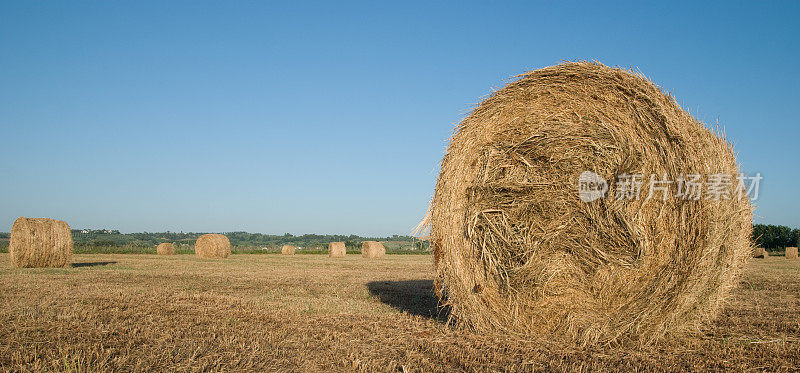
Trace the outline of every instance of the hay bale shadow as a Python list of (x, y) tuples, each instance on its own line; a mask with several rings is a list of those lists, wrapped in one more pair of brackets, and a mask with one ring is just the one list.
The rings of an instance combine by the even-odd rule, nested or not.
[(107, 261), (103, 262), (88, 262), (76, 263), (72, 263), (71, 266), (75, 268), (86, 267), (103, 266), (111, 264), (115, 264), (119, 262), (116, 261)]
[(372, 295), (378, 297), (380, 301), (397, 309), (411, 314), (425, 317), (442, 322), (446, 321), (449, 315), (449, 309), (446, 307), (440, 307), (438, 298), (435, 293), (432, 280), (406, 280), (404, 281), (375, 281), (367, 284), (367, 288)]

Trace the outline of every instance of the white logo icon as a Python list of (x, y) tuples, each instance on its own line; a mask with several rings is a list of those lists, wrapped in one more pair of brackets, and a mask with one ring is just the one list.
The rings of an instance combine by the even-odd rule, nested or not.
[(607, 181), (597, 174), (591, 171), (585, 171), (580, 174), (579, 178), (578, 187), (580, 199), (584, 202), (591, 202), (603, 197), (608, 190), (608, 185)]

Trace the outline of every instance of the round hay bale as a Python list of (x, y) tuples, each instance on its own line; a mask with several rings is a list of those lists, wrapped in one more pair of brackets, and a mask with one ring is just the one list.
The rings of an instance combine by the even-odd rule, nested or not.
[(173, 244), (174, 243), (162, 243), (157, 246), (157, 254), (160, 255), (174, 255), (175, 253), (175, 248)]
[(231, 246), (227, 237), (220, 234), (205, 234), (198, 238), (195, 244), (195, 250), (196, 256), (203, 258), (227, 258), (231, 253)]
[(346, 256), (346, 247), (344, 242), (331, 242), (328, 247), (329, 253), (329, 257), (337, 257), (337, 258)]
[(70, 264), (73, 251), (73, 242), (70, 228), (67, 222), (44, 218), (30, 218), (20, 217), (14, 223), (10, 233), (9, 252), (13, 265), (17, 267), (62, 267)]
[(615, 184), (604, 197), (585, 203), (579, 196), (579, 175), (588, 170), (611, 182), (623, 174), (659, 175), (675, 181), (682, 175), (734, 174), (734, 186), (739, 172), (731, 146), (680, 108), (676, 101), (643, 76), (597, 63), (567, 63), (526, 73), (482, 102), (457, 128), (444, 156), (431, 207), (430, 223), (437, 273), (437, 288), (455, 321), (483, 331), (500, 330), (512, 334), (546, 336), (583, 343), (609, 343), (626, 340), (650, 341), (698, 331), (701, 323), (714, 317), (751, 252), (752, 207), (748, 198), (720, 200), (669, 198), (643, 198), (618, 200), (614, 192), (623, 189)]
[(797, 259), (798, 257), (798, 248), (796, 247), (787, 247), (785, 251), (785, 257), (788, 259)]
[(385, 249), (381, 242), (373, 241), (363, 241), (362, 244), (362, 257), (367, 258), (379, 258), (385, 256)]
[(281, 249), (281, 253), (284, 255), (294, 255), (295, 253), (296, 247), (291, 245), (283, 245)]
[(768, 255), (765, 249), (761, 247), (754, 247), (752, 250), (752, 257), (755, 258), (765, 258), (765, 256), (769, 256)]

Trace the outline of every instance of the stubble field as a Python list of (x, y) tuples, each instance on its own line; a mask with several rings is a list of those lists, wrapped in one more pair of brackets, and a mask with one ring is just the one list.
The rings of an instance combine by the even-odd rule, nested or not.
[(619, 370), (797, 370), (800, 363), (800, 261), (774, 257), (752, 260), (721, 317), (702, 337), (652, 346), (579, 347), (535, 338), (521, 340), (500, 335), (486, 335), (446, 325), (446, 311), (439, 310), (432, 288), (432, 257), (425, 255), (391, 255), (374, 261), (351, 255), (344, 259), (333, 259), (323, 255), (294, 255), (236, 254), (225, 260), (202, 260), (191, 255), (75, 254), (72, 267), (53, 269), (18, 269), (11, 266), (8, 254), (0, 254), (0, 369), (8, 371), (190, 371), (213, 370), (256, 371), (422, 371)]

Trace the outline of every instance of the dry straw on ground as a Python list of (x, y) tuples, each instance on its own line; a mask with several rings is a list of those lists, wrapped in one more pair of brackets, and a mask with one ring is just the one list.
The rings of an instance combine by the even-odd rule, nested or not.
[(195, 252), (198, 257), (205, 258), (227, 258), (231, 253), (231, 246), (227, 237), (220, 234), (205, 234), (198, 238), (195, 244)]
[(157, 254), (160, 255), (174, 255), (175, 253), (175, 248), (173, 244), (171, 243), (162, 243), (157, 246)]
[(346, 247), (344, 242), (331, 242), (328, 249), (329, 251), (329, 257), (345, 257), (346, 255)]
[(384, 247), (381, 242), (373, 241), (363, 241), (362, 244), (362, 257), (367, 258), (379, 258), (384, 256), (386, 252)]
[[(457, 127), (442, 162), (430, 215), (431, 241), (434, 245), (438, 288), (451, 308), (451, 318), (481, 331), (500, 330), (511, 334), (549, 336), (584, 343), (646, 342), (698, 331), (701, 324), (715, 317), (752, 250), (750, 242), (752, 208), (748, 199), (692, 200), (671, 197), (646, 199), (646, 184), (640, 199), (616, 200), (614, 180), (624, 174), (658, 175), (659, 179), (677, 180), (680, 175), (740, 174), (731, 145), (681, 109), (675, 100), (639, 74), (594, 63), (565, 63), (528, 73), (488, 97)], [(589, 204), (578, 197), (578, 175), (587, 170), (601, 175), (611, 187), (606, 196)]]
[(295, 246), (289, 245), (283, 245), (281, 249), (281, 253), (284, 255), (294, 255), (296, 250)]
[(73, 251), (73, 242), (70, 228), (67, 222), (43, 218), (30, 218), (20, 217), (14, 223), (10, 233), (9, 252), (13, 264), (17, 267), (62, 267), (70, 263)]
[(796, 247), (787, 247), (785, 251), (785, 257), (788, 259), (797, 259), (798, 257), (798, 248)]

